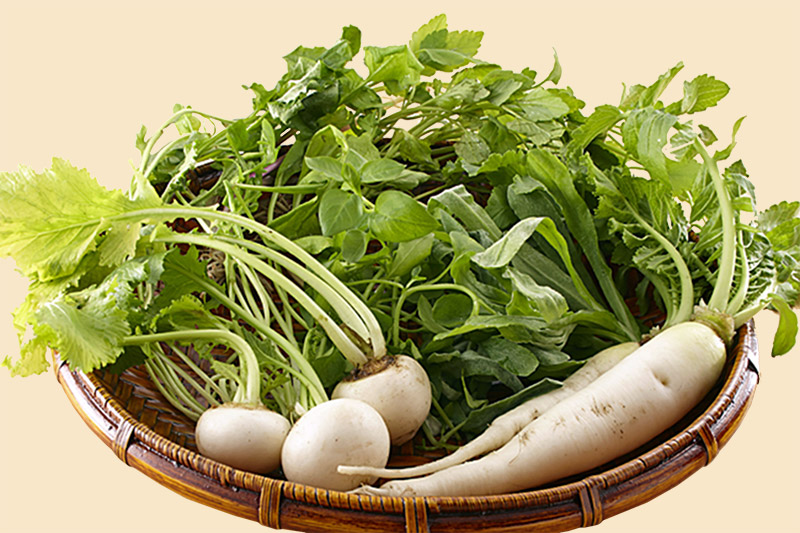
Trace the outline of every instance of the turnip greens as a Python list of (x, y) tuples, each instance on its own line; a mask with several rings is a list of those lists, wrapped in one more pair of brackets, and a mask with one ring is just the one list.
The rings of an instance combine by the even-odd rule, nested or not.
[[(123, 369), (145, 363), (157, 384), (186, 415), (195, 418), (208, 406), (253, 396), (290, 418), (327, 400), (332, 389), (353, 367), (387, 352), (409, 354), (422, 364), (430, 377), (434, 403), (424, 428), (430, 445), (479, 434), (497, 415), (554, 388), (598, 351), (613, 344), (640, 340), (657, 323), (668, 326), (690, 320), (700, 303), (726, 312), (734, 329), (768, 306), (781, 314), (772, 354), (788, 352), (798, 330), (794, 310), (800, 295), (800, 202), (785, 202), (757, 212), (754, 189), (743, 162), (733, 159), (738, 120), (727, 145), (695, 118), (729, 93), (727, 84), (706, 74), (685, 82), (680, 100), (661, 102), (665, 89), (682, 71), (677, 64), (651, 84), (629, 86), (620, 102), (587, 112), (583, 101), (560, 83), (561, 63), (542, 76), (530, 69), (514, 72), (477, 58), (482, 32), (449, 30), (442, 14), (419, 28), (405, 45), (380, 47), (361, 45), (361, 31), (349, 25), (331, 48), (300, 46), (285, 56), (287, 71), (272, 89), (251, 83), (253, 112), (242, 118), (228, 119), (180, 105), (155, 133), (143, 127), (136, 138), (142, 157), (128, 193), (103, 189), (89, 174), (58, 158), (41, 174), (24, 167), (0, 175), (0, 255), (11, 256), (31, 283), (28, 297), (13, 316), (22, 341), (20, 355), (3, 361), (13, 374), (30, 375), (47, 369), (46, 348), (56, 349), (74, 370)], [(206, 381), (190, 383), (165, 352), (184, 360), (187, 344), (213, 364)], [(220, 344), (248, 355), (224, 361), (209, 354)], [(364, 50), (365, 76), (349, 66), (354, 56)]]

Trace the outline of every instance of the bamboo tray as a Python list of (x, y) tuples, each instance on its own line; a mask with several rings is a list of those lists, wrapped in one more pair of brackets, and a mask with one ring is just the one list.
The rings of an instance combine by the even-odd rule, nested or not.
[[(497, 496), (477, 497), (382, 498), (329, 491), (237, 470), (201, 456), (195, 449), (192, 423), (164, 401), (144, 372), (134, 367), (119, 375), (101, 371), (88, 374), (70, 371), (66, 364), (57, 360), (57, 377), (70, 401), (89, 427), (122, 461), (184, 497), (273, 528), (284, 528), (307, 532), (496, 532), (565, 531), (593, 525), (648, 501), (675, 486), (712, 461), (739, 426), (751, 402), (759, 378), (757, 341), (752, 320), (739, 330), (735, 345), (730, 351), (723, 375), (704, 401), (676, 425), (645, 446), (598, 469), (537, 490)], [(393, 451), (393, 463), (405, 464), (425, 461), (409, 445)]]

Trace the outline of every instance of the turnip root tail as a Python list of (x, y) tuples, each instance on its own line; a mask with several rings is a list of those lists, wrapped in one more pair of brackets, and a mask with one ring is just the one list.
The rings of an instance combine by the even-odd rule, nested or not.
[(542, 414), (502, 447), (479, 459), (451, 467), (424, 477), (386, 482), (376, 493), (385, 496), (472, 496), (508, 493), (531, 488), (598, 467), (645, 444), (676, 423), (701, 401), (717, 381), (724, 365), (726, 352), (724, 342), (705, 325), (688, 321), (666, 329), (589, 385)]
[(629, 342), (616, 345), (597, 353), (583, 366), (566, 379), (561, 387), (540, 396), (533, 398), (511, 410), (494, 420), (484, 432), (452, 453), (432, 462), (418, 466), (398, 469), (374, 468), (363, 466), (339, 466), (338, 471), (342, 474), (364, 476), (375, 476), (387, 479), (409, 478), (427, 475), (462, 463), (503, 446), (530, 422), (555, 405), (588, 385), (638, 348), (638, 343)]

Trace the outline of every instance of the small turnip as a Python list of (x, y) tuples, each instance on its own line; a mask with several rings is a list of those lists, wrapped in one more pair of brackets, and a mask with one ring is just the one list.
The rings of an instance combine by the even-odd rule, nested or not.
[(283, 416), (260, 405), (228, 403), (206, 410), (196, 422), (195, 437), (198, 449), (203, 455), (232, 467), (256, 473), (267, 473), (275, 470), (280, 466), (282, 445), (291, 427), (290, 422)]
[(369, 465), (383, 468), (388, 461), (390, 450), (389, 432), (380, 414), (373, 408), (364, 402), (352, 399), (343, 398), (333, 400), (317, 405), (304, 414), (293, 426), (284, 442), (281, 455), (281, 464), (286, 478), (290, 481), (331, 490), (347, 491), (367, 483), (372, 483), (378, 478), (370, 476), (351, 476), (339, 474), (337, 470), (339, 465)]
[(429, 379), (423, 367), (414, 359), (405, 355), (385, 357), (371, 361), (346, 378), (337, 385), (332, 394), (332, 398), (351, 398), (366, 402), (379, 412), (388, 427), (392, 444), (400, 445), (412, 439), (424, 422), (431, 407), (431, 388)]

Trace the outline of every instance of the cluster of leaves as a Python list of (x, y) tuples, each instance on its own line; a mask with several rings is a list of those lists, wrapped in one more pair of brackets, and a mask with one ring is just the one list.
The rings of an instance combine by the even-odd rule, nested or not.
[[(785, 202), (756, 215), (756, 223), (746, 223), (740, 214), (755, 212), (754, 188), (741, 161), (731, 163), (716, 181), (712, 168), (731, 157), (741, 120), (734, 125), (732, 142), (705, 159), (706, 149), (718, 140), (709, 127), (692, 124), (696, 114), (719, 103), (729, 86), (707, 74), (684, 83), (682, 98), (667, 104), (660, 99), (683, 66), (677, 65), (649, 85), (632, 85), (618, 105), (602, 105), (585, 116), (583, 103), (567, 88), (558, 87), (561, 71), (558, 61), (542, 79), (529, 68), (516, 73), (477, 58), (482, 32), (449, 30), (443, 14), (420, 27), (405, 45), (363, 48), (366, 77), (348, 65), (362, 49), (360, 30), (349, 25), (332, 47), (299, 47), (286, 56), (287, 72), (272, 89), (252, 83), (253, 112), (242, 119), (225, 119), (182, 106), (152, 135), (143, 127), (136, 141), (143, 154), (138, 176), (154, 184), (160, 195), (137, 179), (128, 197), (95, 190), (83, 176), (52, 184), (51, 192), (24, 190), (25, 176), (0, 189), (0, 204), (29, 215), (0, 227), (0, 254), (18, 256), (18, 264), (34, 281), (32, 292), (16, 315), (19, 327), (36, 322), (39, 335), (24, 349), (38, 354), (12, 366), (20, 374), (43, 370), (45, 345), (68, 346), (52, 325), (57, 320), (88, 324), (73, 340), (91, 339), (96, 351), (78, 366), (89, 370), (116, 361), (119, 369), (142, 360), (139, 350), (120, 360), (119, 339), (138, 332), (220, 324), (218, 294), (232, 295), (252, 310), (260, 294), (236, 294), (246, 273), (234, 257), (224, 257), (221, 285), (210, 285), (193, 247), (186, 256), (157, 243), (159, 215), (126, 219), (126, 213), (171, 204), (235, 212), (288, 236), (361, 295), (380, 322), (392, 352), (411, 354), (426, 366), (434, 391), (434, 407), (425, 429), (432, 443), (479, 433), (498, 414), (555, 386), (592, 354), (612, 343), (638, 339), (651, 328), (641, 315), (656, 305), (666, 325), (689, 319), (696, 304), (711, 300), (721, 281), (722, 242), (730, 238), (728, 219), (734, 218), (736, 253), (725, 311), (740, 323), (768, 304), (782, 314), (775, 354), (791, 348), (798, 327), (792, 309), (800, 298), (798, 202)], [(261, 317), (302, 351), (324, 386), (330, 388), (352, 368), (309, 317), (277, 288), (269, 286), (282, 303)], [(16, 232), (53, 220), (47, 208), (75, 195), (93, 196), (94, 224), (71, 224), (69, 210), (53, 225), (74, 228), (56, 232), (44, 227), (28, 241), (11, 238)], [(287, 350), (270, 339), (239, 329), (256, 347), (262, 362), (276, 361)], [(77, 246), (61, 255), (51, 255), (50, 242), (65, 239)], [(99, 306), (107, 306), (100, 316), (113, 327), (89, 323)], [(720, 183), (731, 203), (730, 213), (720, 207)], [(176, 135), (156, 151), (156, 145), (167, 130)], [(51, 193), (37, 202), (14, 199)], [(65, 167), (53, 171), (57, 176), (78, 172)], [(209, 178), (198, 188), (197, 174)], [(305, 287), (327, 309), (324, 299)], [(130, 311), (113, 320), (117, 309)]]

